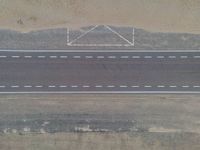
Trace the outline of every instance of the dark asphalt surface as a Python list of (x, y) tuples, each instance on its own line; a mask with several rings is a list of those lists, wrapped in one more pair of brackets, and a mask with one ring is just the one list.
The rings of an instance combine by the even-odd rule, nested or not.
[(88, 92), (100, 92), (141, 91), (200, 91), (200, 53), (195, 52), (193, 53), (150, 53), (124, 52), (126, 53), (114, 52), (107, 53), (101, 52), (87, 53), (40, 53), (42, 52), (34, 53), (30, 53), (26, 52), (22, 53), (10, 52), (0, 52), (0, 92), (46, 92), (50, 91), (57, 92), (69, 92), (74, 91), (81, 92), (85, 91)]

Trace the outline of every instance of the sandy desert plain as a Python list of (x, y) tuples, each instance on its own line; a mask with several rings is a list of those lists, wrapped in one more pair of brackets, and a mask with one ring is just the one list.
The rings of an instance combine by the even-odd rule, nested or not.
[(151, 0), (20, 0), (16, 1), (10, 0), (0, 0), (0, 27), (3, 28), (17, 30), (24, 32), (27, 32), (33, 30), (51, 28), (67, 27), (76, 28), (91, 25), (106, 24), (118, 26), (134, 26), (134, 27), (152, 31), (171, 32), (200, 33), (200, 25), (199, 27), (200, 19), (200, 1), (198, 0)]

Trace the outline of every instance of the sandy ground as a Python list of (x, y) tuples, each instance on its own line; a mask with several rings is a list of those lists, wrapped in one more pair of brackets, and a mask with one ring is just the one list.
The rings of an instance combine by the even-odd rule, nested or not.
[[(72, 132), (74, 133), (67, 132), (50, 134), (46, 132), (36, 133), (24, 132), (21, 133), (14, 129), (10, 132), (0, 134), (0, 148), (6, 150), (31, 150), (35, 149), (40, 150), (65, 150), (66, 148), (69, 150), (114, 150), (131, 150), (135, 149), (140, 150), (170, 150), (174, 149), (179, 150), (200, 150), (200, 127), (199, 129), (200, 120), (199, 115), (200, 99), (199, 95), (175, 95), (177, 94), (169, 95), (152, 95), (130, 94), (126, 95), (120, 94), (108, 94), (104, 95), (100, 94), (58, 94), (49, 95), (43, 94), (38, 95), (34, 94), (15, 95), (0, 95), (0, 122), (4, 124), (6, 120), (5, 116), (15, 117), (13, 118), (17, 123), (17, 118), (25, 116), (30, 116), (36, 114), (47, 114), (52, 115), (56, 114), (64, 117), (64, 114), (70, 114), (70, 116), (81, 114), (94, 115), (103, 114), (106, 116), (112, 116), (112, 120), (120, 119), (120, 115), (132, 118), (138, 122), (138, 125), (146, 126), (149, 129), (144, 131), (122, 132), (87, 132), (82, 133)], [(31, 120), (35, 118), (28, 118)]]
[(34, 135), (30, 134), (26, 135), (10, 135), (0, 136), (0, 145), (1, 149), (6, 150), (67, 150), (109, 150), (189, 150), (187, 149), (194, 150), (200, 150), (200, 136), (196, 134), (177, 134), (143, 133), (83, 133), (60, 133), (58, 134), (39, 134)]
[[(199, 110), (200, 104), (200, 99), (199, 95), (131, 95), (133, 94), (127, 95), (119, 94), (115, 95), (109, 94), (103, 95), (99, 94), (95, 95), (91, 94), (81, 94), (77, 95), (72, 94), (64, 95), (66, 94), (60, 95), (54, 94), (50, 96), (48, 95), (37, 95), (33, 94), (29, 95), (1, 95), (0, 100), (0, 121), (5, 123), (6, 115), (10, 119), (17, 117), (23, 119), (24, 115), (33, 116), (33, 119), (40, 119), (34, 116), (40, 114), (39, 116), (41, 117), (45, 115), (52, 116), (56, 114), (64, 120), (68, 118), (67, 114), (72, 116), (77, 115), (87, 114), (87, 116), (91, 116), (91, 120), (95, 116), (101, 116), (97, 119), (103, 120), (106, 118), (114, 121), (117, 120), (127, 121), (128, 120), (134, 120), (137, 124), (136, 128), (142, 128), (146, 131), (153, 132), (172, 133), (181, 132), (200, 133), (200, 114)], [(45, 116), (43, 119), (45, 120)]]
[(70, 27), (74, 28), (76, 27), (100, 24), (105, 24), (123, 26), (132, 26), (152, 31), (171, 32), (179, 32), (200, 33), (200, 1), (198, 0), (129, 0), (19, 0), (15, 1), (11, 0), (0, 0), (0, 28), (12, 29), (17, 30), (24, 32), (32, 30), (48, 28)]

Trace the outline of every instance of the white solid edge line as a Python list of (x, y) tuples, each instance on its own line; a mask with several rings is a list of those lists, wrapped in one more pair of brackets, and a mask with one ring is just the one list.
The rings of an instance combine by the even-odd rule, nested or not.
[(168, 52), (172, 53), (175, 52), (173, 53), (180, 52), (187, 52), (185, 53), (192, 52), (190, 53), (196, 52), (200, 52), (200, 50), (174, 50), (176, 49), (172, 50), (133, 50), (135, 49), (127, 50), (120, 49), (116, 50), (96, 50), (98, 49), (86, 50), (82, 49), (76, 50), (77, 49), (71, 50), (73, 49), (69, 50), (71, 49), (67, 50), (68, 49), (64, 50), (61, 50), (57, 49), (59, 50), (54, 49), (50, 50), (42, 50), (44, 49), (34, 50), (29, 49), (23, 50), (12, 50), (4, 49), (0, 49), (0, 52), (28, 52), (26, 53), (31, 52), (72, 52), (76, 53), (85, 52), (95, 52), (93, 53), (100, 52), (143, 52), (141, 53), (146, 52), (166, 52), (164, 53)]
[(0, 92), (0, 94), (57, 94), (55, 93), (60, 94), (200, 94), (200, 91), (32, 91), (28, 92)]

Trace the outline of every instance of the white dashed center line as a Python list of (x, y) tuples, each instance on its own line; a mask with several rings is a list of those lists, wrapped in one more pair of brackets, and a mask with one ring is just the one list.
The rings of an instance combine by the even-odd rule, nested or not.
[(66, 88), (68, 86), (64, 85), (61, 85), (58, 87), (62, 88)]
[(11, 86), (11, 88), (19, 88), (19, 86), (18, 85), (15, 85)]
[(92, 59), (94, 57), (92, 56), (85, 56), (86, 59)]
[(189, 57), (187, 56), (180, 56), (181, 59), (187, 59)]
[(168, 87), (172, 88), (176, 88), (178, 86), (173, 85)]
[(47, 87), (51, 88), (55, 88), (57, 86), (51, 85)]
[(156, 87), (161, 88), (165, 88), (165, 86), (163, 85), (159, 85)]
[(84, 85), (81, 87), (85, 88), (89, 88), (91, 86), (87, 85)]
[(120, 85), (120, 88), (127, 88), (129, 86), (125, 85)]
[(145, 59), (151, 59), (153, 57), (151, 56), (144, 56)]
[(192, 58), (199, 59), (200, 57), (200, 56), (195, 56)]
[(186, 85), (181, 87), (185, 88), (189, 88), (191, 86)]
[(73, 85), (70, 87), (74, 88), (78, 88), (78, 86), (77, 85)]
[(38, 56), (38, 58), (46, 58), (46, 56)]
[(200, 86), (192, 86), (195, 88), (200, 88)]
[(108, 56), (109, 59), (116, 59), (116, 56)]
[(20, 58), (20, 56), (10, 56), (13, 58)]
[(68, 58), (68, 56), (60, 56), (60, 58), (64, 59)]
[(44, 86), (41, 85), (39, 85), (34, 87), (38, 88), (42, 88)]
[(128, 59), (130, 57), (128, 56), (121, 56), (120, 58), (124, 59)]
[(168, 58), (172, 59), (176, 59), (176, 56), (168, 56)]
[(98, 85), (94, 87), (98, 88), (102, 88), (104, 86), (100, 85)]
[(80, 86), (76, 85), (69, 86), (65, 85), (57, 85), (59, 86), (54, 85), (50, 85), (46, 86), (40, 85), (36, 86), (30, 85), (23, 85), (25, 86), (15, 85), (9, 86), (1, 85), (0, 88), (17, 88), (21, 87), (28, 88), (43, 88), (41, 87), (54, 88), (58, 87), (61, 88), (80, 88), (78, 87), (84, 88), (88, 88), (92, 87), (99, 88), (107, 87), (108, 88), (113, 89), (117, 87), (124, 88), (141, 88), (139, 87), (148, 88), (152, 88), (154, 87), (159, 89), (163, 88), (162, 89), (170, 87), (168, 88), (179, 88), (177, 87), (182, 88), (200, 88), (200, 85), (192, 85), (194, 86), (184, 85), (180, 86), (174, 85), (166, 86), (168, 85), (156, 85), (158, 86), (147, 85), (141, 86), (137, 85), (133, 86), (125, 85), (104, 85), (106, 86), (100, 85), (93, 85), (95, 86), (88, 85), (84, 85)]
[(143, 87), (147, 88), (151, 88), (153, 87), (149, 85), (147, 85)]
[(24, 58), (32, 58), (32, 56), (24, 56)]
[(139, 88), (141, 86), (130, 86), (133, 88)]
[(110, 88), (114, 88), (116, 86), (112, 85), (109, 85), (106, 87)]
[(73, 58), (78, 59), (82, 58), (80, 57), (82, 56), (73, 56)]
[(32, 86), (28, 85), (23, 86), (26, 88), (32, 88)]
[(157, 56), (158, 59), (164, 59), (166, 57), (164, 56)]
[(106, 57), (102, 56), (97, 56), (97, 59), (104, 59)]
[(58, 57), (59, 56), (50, 56), (50, 58), (54, 59)]
[[(92, 55), (83, 56), (77, 55), (72, 55), (72, 58), (77, 59), (79, 59), (83, 57), (83, 58), (88, 59), (94, 58), (99, 59), (115, 59), (119, 58), (124, 59), (130, 59), (128, 58), (138, 59), (142, 58), (149, 59), (155, 58), (156, 59), (166, 59), (164, 58), (172, 59), (178, 59), (176, 58), (185, 59), (191, 58), (196, 59), (200, 59), (200, 55), (191, 56), (187, 55), (176, 56), (174, 55), (167, 56), (161, 55), (154, 56), (150, 55), (144, 56), (140, 55), (142, 56), (137, 55), (133, 56), (123, 55), (116, 56), (116, 55), (107, 56), (99, 55), (98, 56)], [(25, 56), (13, 55), (12, 56), (0, 55), (0, 58), (5, 58), (9, 57), (14, 58), (34, 58), (34, 57), (42, 59), (40, 58), (48, 58), (46, 57), (53, 59), (58, 58), (65, 59), (69, 57), (65, 55), (59, 56), (55, 55), (49, 56), (42, 55), (38, 56), (26, 55)]]
[(142, 57), (139, 56), (132, 56), (133, 59), (138, 59)]
[(7, 58), (7, 56), (0, 56), (0, 58)]

